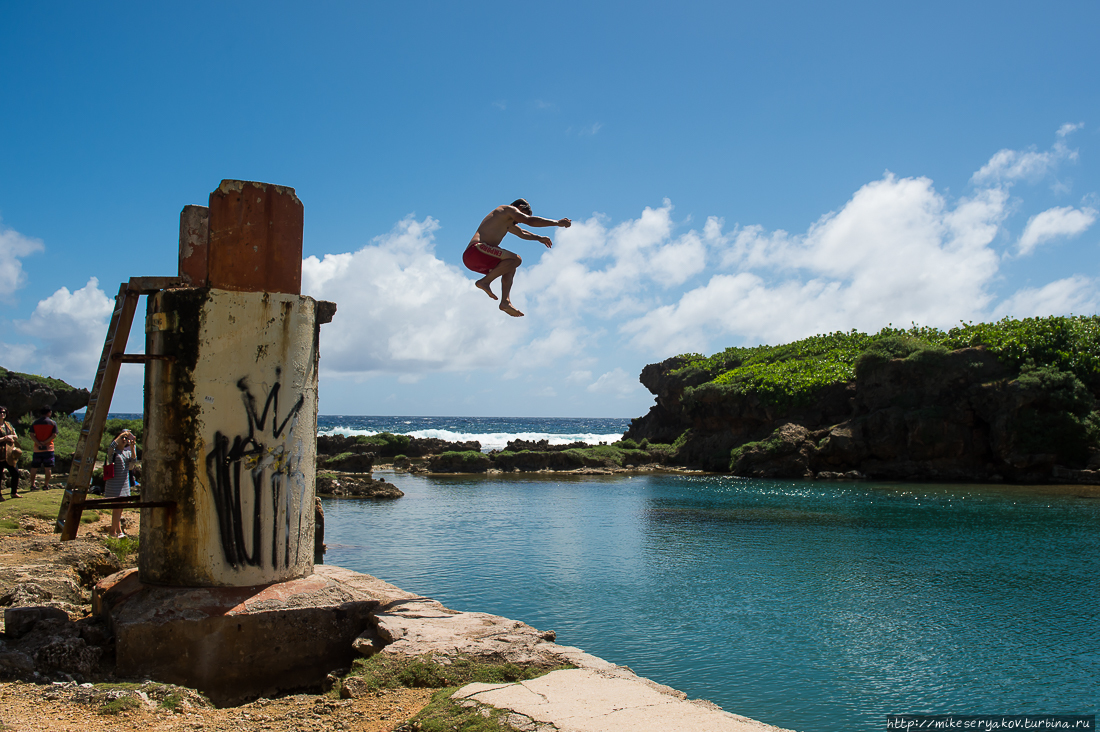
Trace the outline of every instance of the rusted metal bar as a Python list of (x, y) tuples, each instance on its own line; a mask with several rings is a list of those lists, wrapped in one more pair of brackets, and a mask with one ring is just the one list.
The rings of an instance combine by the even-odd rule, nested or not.
[(166, 355), (144, 354), (117, 354), (112, 356), (113, 360), (123, 363), (146, 363), (150, 361), (165, 361), (170, 362), (175, 360), (175, 356)]
[(173, 511), (177, 505), (175, 501), (150, 501), (146, 502), (136, 501), (131, 501), (124, 498), (84, 500), (83, 505), (85, 509), (94, 508), (167, 508)]

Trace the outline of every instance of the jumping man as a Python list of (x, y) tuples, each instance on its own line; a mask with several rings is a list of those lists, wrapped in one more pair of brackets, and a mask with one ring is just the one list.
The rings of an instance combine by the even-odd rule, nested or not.
[(541, 242), (548, 248), (552, 247), (552, 240), (520, 228), (516, 224), (526, 224), (533, 227), (546, 227), (557, 226), (565, 228), (571, 226), (571, 219), (563, 218), (556, 221), (532, 215), (531, 207), (525, 199), (519, 199), (509, 205), (499, 206), (484, 218), (463, 254), (463, 264), (471, 270), (486, 275), (474, 284), (494, 300), (498, 299), (491, 289), (490, 284), (499, 277), (502, 283), (502, 299), (499, 309), (514, 317), (522, 317), (523, 313), (516, 309), (510, 302), (510, 294), (515, 272), (522, 261), (518, 255), (498, 246), (507, 233), (511, 233), (523, 239)]

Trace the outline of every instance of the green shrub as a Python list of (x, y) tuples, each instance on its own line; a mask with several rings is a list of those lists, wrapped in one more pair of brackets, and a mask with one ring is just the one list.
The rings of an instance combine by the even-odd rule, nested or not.
[(357, 444), (368, 446), (380, 456), (392, 456), (406, 450), (412, 439), (407, 435), (397, 435), (387, 432), (383, 432), (373, 435), (365, 436), (361, 436), (356, 439)]
[(733, 471), (740, 460), (748, 453), (760, 453), (762, 458), (766, 460), (779, 452), (780, 449), (785, 443), (782, 438), (777, 435), (773, 435), (763, 440), (745, 443), (732, 449), (729, 454), (729, 470)]
[(944, 351), (983, 346), (1016, 376), (1028, 362), (1074, 374), (1091, 392), (1100, 393), (1100, 316), (1054, 316), (1042, 318), (1003, 319), (994, 323), (964, 323), (947, 331), (915, 325), (905, 330), (888, 326), (872, 336), (854, 330), (814, 336), (784, 345), (729, 348), (708, 358), (695, 354), (683, 355), (684, 365), (670, 373), (681, 376), (694, 369), (713, 375), (708, 383), (684, 389), (685, 404), (705, 398), (751, 395), (767, 404), (784, 407), (808, 404), (828, 385), (850, 381), (856, 376), (857, 362), (861, 372), (890, 358), (905, 357), (923, 365), (935, 366)]
[(120, 561), (125, 561), (126, 557), (139, 551), (139, 537), (133, 536), (127, 536), (120, 538), (106, 536), (102, 539), (106, 547), (119, 558)]
[(463, 466), (482, 466), (489, 457), (480, 451), (469, 451), (447, 451), (439, 454), (436, 459), (440, 461), (453, 461)]
[(864, 378), (874, 367), (893, 359), (906, 358), (914, 358), (918, 360), (927, 357), (920, 355), (932, 352), (937, 353), (946, 353), (947, 349), (941, 345), (933, 344), (906, 333), (893, 335), (879, 335), (856, 359), (854, 366), (855, 378)]
[(620, 442), (615, 445), (598, 445), (586, 448), (573, 448), (563, 451), (563, 454), (574, 457), (584, 464), (589, 466), (614, 464), (621, 467), (626, 463), (649, 462), (649, 454), (645, 451), (634, 448), (626, 449), (619, 447)]
[(416, 688), (442, 688), (450, 686), (459, 687), (471, 682), (506, 683), (534, 678), (559, 668), (570, 668), (570, 666), (561, 666), (550, 669), (521, 666), (506, 662), (494, 663), (479, 661), (463, 656), (452, 658), (449, 663), (443, 664), (426, 655), (412, 657), (393, 654), (377, 654), (365, 659), (356, 659), (348, 675), (362, 678), (370, 690), (401, 687)]
[(141, 702), (137, 699), (131, 696), (124, 696), (106, 703), (98, 709), (98, 713), (102, 715), (117, 715), (127, 711), (137, 709), (141, 707)]
[(1038, 366), (1026, 363), (1017, 381), (1019, 387), (1039, 394), (1038, 400), (1020, 411), (1013, 426), (1019, 438), (1019, 449), (1025, 453), (1043, 453), (1056, 455), (1059, 462), (1065, 464), (1080, 464), (1086, 461), (1090, 452), (1100, 441), (1100, 414), (1094, 411), (1095, 402), (1091, 393), (1075, 375), (1052, 366)]

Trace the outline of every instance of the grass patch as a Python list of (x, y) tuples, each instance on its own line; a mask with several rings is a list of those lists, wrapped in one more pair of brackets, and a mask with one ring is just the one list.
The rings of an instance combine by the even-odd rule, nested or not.
[(106, 703), (98, 709), (98, 713), (102, 715), (118, 715), (124, 712), (137, 709), (141, 707), (141, 702), (137, 699), (131, 696), (124, 696)]
[[(33, 491), (21, 492), (22, 498), (13, 500), (9, 498), (0, 503), (0, 534), (9, 534), (19, 530), (18, 519), (22, 516), (30, 516), (41, 519), (52, 521), (56, 519), (64, 491), (54, 489), (45, 491)], [(8, 495), (6, 487), (3, 495)]]
[(491, 463), (491, 458), (480, 451), (446, 451), (430, 459), (433, 465), (444, 466), (455, 469), (459, 472), (476, 471), (485, 470)]
[(464, 706), (450, 698), (459, 687), (445, 688), (434, 694), (431, 700), (411, 721), (417, 723), (415, 729), (425, 732), (499, 732), (516, 729), (504, 721), (504, 711), (491, 706), (477, 704), (469, 707)]
[(404, 687), (413, 688), (431, 688), (460, 687), (470, 682), (505, 683), (535, 678), (560, 668), (570, 668), (570, 666), (562, 666), (549, 669), (525, 667), (510, 663), (489, 663), (477, 661), (461, 656), (454, 658), (447, 664), (440, 663), (428, 655), (413, 657), (399, 656), (392, 654), (377, 654), (367, 659), (357, 659), (348, 675), (363, 678), (370, 690)]
[(598, 445), (586, 448), (572, 448), (563, 452), (578, 458), (588, 466), (613, 464), (620, 467), (629, 462), (634, 464), (650, 462), (649, 452), (635, 448), (624, 448), (616, 446), (623, 443), (618, 443), (614, 445)]
[(177, 692), (172, 692), (165, 696), (159, 703), (160, 707), (175, 712), (179, 710), (184, 700), (184, 696)]
[(106, 536), (103, 539), (103, 544), (123, 562), (131, 554), (136, 554), (139, 550), (139, 537), (126, 536), (121, 538), (117, 538)]

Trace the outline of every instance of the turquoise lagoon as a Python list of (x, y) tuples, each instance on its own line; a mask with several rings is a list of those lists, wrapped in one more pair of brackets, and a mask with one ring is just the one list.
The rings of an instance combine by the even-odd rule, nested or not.
[(583, 649), (736, 713), (794, 730), (882, 730), (891, 713), (1023, 714), (1028, 713), (1096, 713), (1100, 690), (1100, 493), (1094, 488), (777, 481), (684, 475), (426, 477), (380, 473), (407, 494), (395, 502), (325, 500), (327, 562), (368, 573), (457, 609), (498, 614), (558, 632), (558, 642)]

